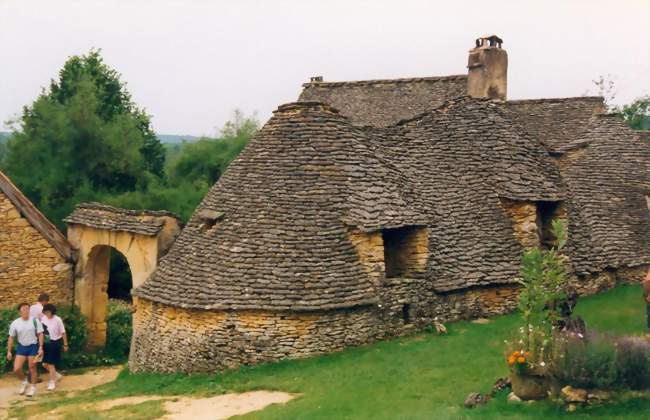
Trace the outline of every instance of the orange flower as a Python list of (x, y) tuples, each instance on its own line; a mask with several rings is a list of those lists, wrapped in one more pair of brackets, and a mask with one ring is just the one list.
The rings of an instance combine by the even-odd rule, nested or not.
[(508, 358), (508, 364), (512, 366), (512, 364), (513, 366), (516, 360), (516, 357), (512, 355), (509, 357)]
[(517, 358), (517, 362), (520, 363), (525, 363), (526, 359), (522, 356), (521, 356)]

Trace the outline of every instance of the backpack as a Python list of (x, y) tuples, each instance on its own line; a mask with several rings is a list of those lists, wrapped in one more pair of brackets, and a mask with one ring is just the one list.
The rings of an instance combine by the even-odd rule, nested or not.
[[(44, 337), (44, 344), (49, 343), (50, 341), (50, 337), (48, 329), (46, 325), (41, 323), (42, 325)], [(36, 335), (38, 338), (38, 330), (37, 325), (36, 318), (33, 319), (33, 323), (35, 330)]]

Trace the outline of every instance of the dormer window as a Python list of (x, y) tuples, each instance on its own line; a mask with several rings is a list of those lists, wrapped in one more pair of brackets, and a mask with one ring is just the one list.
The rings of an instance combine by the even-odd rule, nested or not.
[(421, 226), (408, 226), (392, 229), (386, 229), (382, 230), (382, 235), (384, 250), (385, 278), (403, 277), (411, 275), (415, 272), (421, 272), (426, 270), (426, 263), (428, 252), (428, 238), (426, 228)]
[(213, 228), (219, 221), (223, 219), (225, 213), (217, 211), (208, 209), (202, 209), (197, 212), (197, 219), (200, 224), (199, 228), (201, 232), (205, 232)]

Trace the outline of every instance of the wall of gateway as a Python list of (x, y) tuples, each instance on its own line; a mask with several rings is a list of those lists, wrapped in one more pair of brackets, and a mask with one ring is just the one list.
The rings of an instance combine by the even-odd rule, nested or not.
[[(302, 358), (342, 350), (346, 348), (420, 330), (431, 324), (436, 317), (442, 322), (493, 316), (513, 311), (517, 307), (518, 289), (515, 285), (478, 288), (442, 294), (422, 294), (423, 280), (399, 279), (384, 285), (380, 290), (380, 304), (373, 306), (318, 312), (212, 311), (177, 308), (139, 298), (135, 298), (134, 329), (129, 366), (133, 372), (153, 371), (158, 372), (196, 372), (215, 371), (279, 360)], [(591, 294), (608, 289), (621, 282), (640, 282), (649, 266), (639, 266), (572, 278), (581, 294)], [(408, 317), (403, 313), (407, 304)]]
[(16, 209), (12, 203), (1, 191), (0, 194), (0, 307), (13, 307), (23, 301), (31, 303), (35, 301), (39, 294), (45, 292), (49, 294), (52, 302), (61, 305), (71, 305), (73, 296), (73, 266), (67, 262), (57, 251)]

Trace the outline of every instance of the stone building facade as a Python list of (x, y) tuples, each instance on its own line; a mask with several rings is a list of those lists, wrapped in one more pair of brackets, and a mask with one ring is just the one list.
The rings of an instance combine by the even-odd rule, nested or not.
[(73, 252), (65, 237), (42, 215), (2, 172), (0, 172), (0, 307), (13, 307), (23, 301), (32, 303), (41, 292), (49, 293), (52, 303), (70, 305), (73, 299)]
[(639, 281), (650, 265), (650, 214), (646, 200), (650, 193), (650, 142), (619, 120), (603, 113), (602, 97), (507, 101), (507, 56), (498, 37), (484, 37), (469, 54), (469, 75), (352, 82), (325, 82), (318, 76), (305, 85), (298, 102), (280, 106), (209, 192), (154, 273), (134, 292), (136, 305), (130, 367), (134, 371), (213, 371), (249, 364), (321, 354), (421, 329), (433, 322), (490, 316), (512, 311), (517, 303), (521, 253), (530, 247), (552, 245), (551, 223), (563, 219), (568, 227), (567, 255), (571, 266), (570, 281), (582, 295), (599, 292), (621, 282)]

